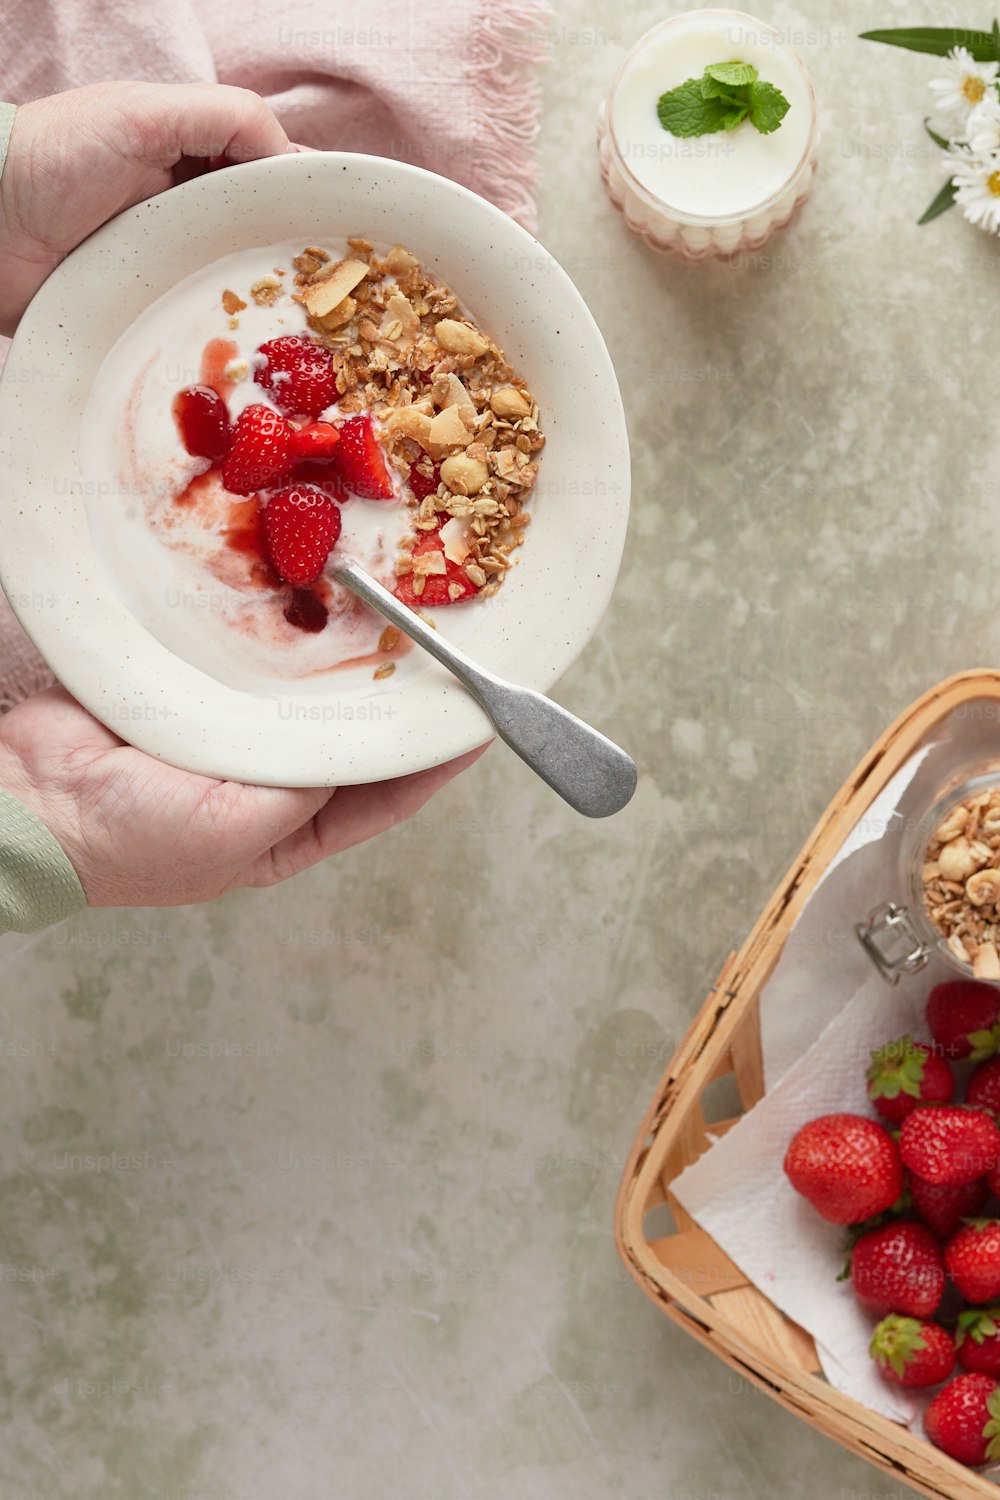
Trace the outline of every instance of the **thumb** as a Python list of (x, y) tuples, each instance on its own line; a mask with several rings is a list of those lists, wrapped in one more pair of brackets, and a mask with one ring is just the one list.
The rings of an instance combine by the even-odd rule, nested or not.
[(224, 155), (234, 163), (287, 153), (289, 146), (288, 136), (267, 103), (252, 90), (211, 83), (139, 85), (123, 99), (142, 135), (142, 157), (169, 169), (184, 156), (210, 158)]
[(277, 844), (306, 827), (333, 797), (336, 789), (327, 787), (309, 788), (279, 788), (223, 783), (220, 790), (224, 797), (234, 796), (239, 799), (240, 850), (244, 859), (252, 859), (270, 850)]

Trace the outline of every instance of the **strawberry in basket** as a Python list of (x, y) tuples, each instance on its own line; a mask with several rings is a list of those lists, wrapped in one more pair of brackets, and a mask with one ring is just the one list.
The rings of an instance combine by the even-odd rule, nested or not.
[(887, 1381), (909, 1388), (923, 1388), (939, 1384), (952, 1373), (955, 1360), (955, 1342), (951, 1334), (939, 1324), (891, 1314), (881, 1320), (874, 1331), (869, 1351), (880, 1372)]
[(994, 1170), (1000, 1161), (1000, 1129), (987, 1111), (965, 1106), (936, 1105), (916, 1108), (903, 1122), (899, 1142), (900, 1155), (906, 1168), (916, 1176), (928, 1183), (958, 1185), (973, 1182)]
[(1000, 1298), (1000, 1219), (982, 1219), (966, 1222), (947, 1244), (945, 1251), (945, 1264), (949, 1278), (964, 1299), (972, 1304), (986, 1304)]
[(925, 1413), (924, 1426), (929, 1440), (952, 1457), (969, 1466), (978, 1467), (1000, 1458), (1000, 1384), (990, 1376), (983, 1374), (962, 1374), (941, 1389)]
[(879, 1317), (891, 1312), (921, 1319), (931, 1318), (940, 1304), (946, 1287), (944, 1260), (937, 1240), (925, 1226), (905, 1220), (895, 1220), (862, 1234), (855, 1243), (850, 1258), (850, 1277), (855, 1294), (862, 1306)]
[(826, 1220), (843, 1224), (858, 1223), (890, 1207), (900, 1197), (903, 1186), (902, 1168), (897, 1144), (883, 1127), (861, 1116), (846, 1113), (821, 1116), (803, 1126), (793, 1138), (786, 1153), (784, 1169), (791, 1183)]
[(949, 1103), (953, 1096), (954, 1082), (948, 1062), (929, 1044), (915, 1041), (907, 1034), (871, 1052), (872, 1061), (867, 1071), (868, 1095), (877, 1113), (890, 1124), (899, 1125), (920, 1103)]
[(1000, 1376), (1000, 1307), (993, 1306), (968, 1309), (959, 1315), (956, 1337), (958, 1359), (964, 1370), (975, 1373), (984, 1373), (995, 1377)]
[(971, 1058), (978, 1062), (993, 1056), (1000, 1047), (1000, 990), (993, 985), (971, 980), (955, 980), (938, 985), (931, 992), (926, 1005), (927, 1022), (935, 1041), (945, 1057), (955, 1059)]

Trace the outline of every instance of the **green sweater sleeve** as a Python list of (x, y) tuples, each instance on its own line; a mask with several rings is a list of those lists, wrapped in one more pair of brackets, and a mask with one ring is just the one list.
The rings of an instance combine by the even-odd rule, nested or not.
[(86, 907), (86, 899), (75, 870), (55, 838), (40, 820), (14, 797), (0, 790), (0, 932), (36, 932)]
[(16, 111), (16, 105), (5, 103), (0, 103), (0, 176), (2, 176), (3, 169), (6, 158), (12, 128)]

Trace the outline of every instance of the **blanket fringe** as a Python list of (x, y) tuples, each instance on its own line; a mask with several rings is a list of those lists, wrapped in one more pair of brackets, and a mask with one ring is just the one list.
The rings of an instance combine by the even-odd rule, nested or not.
[(533, 233), (538, 225), (535, 198), (537, 179), (535, 146), (538, 138), (542, 98), (541, 66), (550, 54), (550, 30), (554, 12), (547, 0), (476, 0), (471, 42), (470, 76), (473, 84), (475, 173), (478, 190)]

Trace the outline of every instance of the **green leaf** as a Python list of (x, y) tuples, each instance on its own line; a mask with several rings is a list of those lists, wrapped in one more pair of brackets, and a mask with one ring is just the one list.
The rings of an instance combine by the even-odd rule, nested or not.
[(994, 52), (994, 58), (1000, 62), (1000, 21), (994, 19), (992, 31)]
[(945, 57), (954, 47), (965, 47), (977, 62), (997, 61), (994, 33), (960, 28), (926, 28), (892, 28), (859, 33), (860, 38), (895, 46), (918, 52)]
[(925, 119), (924, 123), (925, 129), (930, 138), (941, 148), (947, 150), (950, 146), (950, 142), (945, 138), (931, 128), (929, 122)]
[(987, 1397), (986, 1406), (991, 1420), (984, 1425), (981, 1435), (987, 1444), (986, 1451), (986, 1458), (991, 1461), (1000, 1457), (1000, 1391), (994, 1391)]
[(980, 1344), (988, 1337), (995, 1335), (998, 1330), (997, 1320), (1000, 1316), (1000, 1308), (995, 1307), (967, 1309), (958, 1315), (957, 1342), (960, 1346), (969, 1336), (975, 1343)]
[(722, 122), (723, 129), (728, 132), (740, 125), (747, 116), (749, 111), (749, 104), (743, 103), (736, 108), (725, 115)]
[(917, 1319), (890, 1314), (879, 1322), (874, 1331), (869, 1347), (870, 1357), (882, 1366), (887, 1362), (898, 1376), (902, 1377), (908, 1364), (917, 1353), (926, 1350), (927, 1344), (922, 1332), (921, 1324)]
[[(973, 1049), (970, 1055), (970, 1060), (977, 1062), (987, 1060), (995, 1054), (1000, 1046), (1000, 1026), (995, 1025), (991, 1028), (968, 1033), (968, 1037)], [(956, 191), (952, 185), (953, 193)]]
[[(953, 182), (948, 180), (932, 202), (917, 221), (918, 225), (926, 224), (945, 212), (954, 204), (957, 194), (957, 189)], [(987, 1052), (984, 1056), (991, 1055)]]
[(663, 128), (676, 137), (687, 138), (715, 132), (722, 128), (723, 118), (726, 113), (726, 107), (719, 99), (704, 99), (701, 93), (700, 80), (691, 79), (661, 96), (657, 105), (657, 114)]
[(912, 1098), (920, 1098), (926, 1063), (926, 1053), (916, 1046), (908, 1034), (871, 1051), (872, 1061), (865, 1074), (869, 1082), (869, 1096), (873, 1101), (879, 1098), (897, 1099), (902, 1091)]
[(758, 70), (753, 65), (737, 61), (708, 65), (704, 71), (704, 76), (730, 86), (736, 86), (750, 84), (758, 79)]
[(762, 81), (756, 81), (750, 85), (750, 107), (749, 114), (751, 122), (758, 131), (765, 134), (771, 133), (778, 128), (790, 107), (789, 102), (782, 92), (772, 84)]
[(705, 76), (699, 81), (702, 97), (706, 99), (717, 98), (734, 105), (738, 105), (746, 102), (747, 88), (735, 88), (710, 77)]

